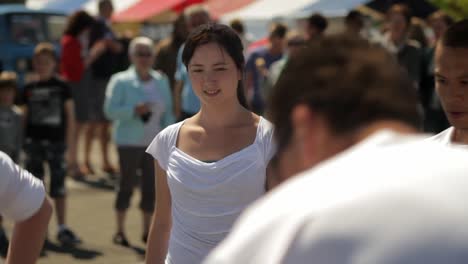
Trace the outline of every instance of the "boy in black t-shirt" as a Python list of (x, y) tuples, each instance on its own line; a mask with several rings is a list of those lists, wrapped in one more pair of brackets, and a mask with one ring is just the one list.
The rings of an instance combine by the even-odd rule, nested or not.
[(65, 151), (68, 150), (68, 165), (74, 165), (76, 160), (75, 153), (74, 137), (75, 125), (74, 108), (70, 89), (65, 82), (55, 77), (56, 57), (53, 45), (48, 43), (41, 43), (36, 46), (33, 57), (33, 69), (40, 79), (25, 86), (23, 98), (26, 121), (25, 142), (24, 150), (26, 155), (26, 167), (32, 174), (41, 179), (44, 177), (44, 171), (43, 162), (47, 162), (50, 169), (50, 195), (54, 200), (58, 225), (58, 233), (57, 238), (62, 244), (71, 245), (79, 243), (79, 238), (65, 225), (65, 200), (66, 196), (65, 185), (66, 168), (65, 163)]

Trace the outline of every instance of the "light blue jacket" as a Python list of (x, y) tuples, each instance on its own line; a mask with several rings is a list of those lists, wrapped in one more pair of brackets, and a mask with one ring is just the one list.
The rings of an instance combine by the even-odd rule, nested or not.
[[(139, 78), (134, 67), (131, 67), (125, 71), (114, 74), (111, 78), (107, 86), (104, 107), (104, 112), (108, 119), (113, 120), (114, 128), (113, 134), (116, 145), (127, 145), (138, 144), (142, 139), (144, 135), (144, 124), (138, 115), (135, 114), (134, 110), (137, 104), (145, 102), (145, 94), (142, 83)], [(162, 73), (152, 70), (151, 69), (150, 74), (155, 81), (157, 86), (164, 98), (165, 104), (165, 111), (161, 119), (161, 129), (175, 122), (173, 111), (172, 97), (168, 78)]]

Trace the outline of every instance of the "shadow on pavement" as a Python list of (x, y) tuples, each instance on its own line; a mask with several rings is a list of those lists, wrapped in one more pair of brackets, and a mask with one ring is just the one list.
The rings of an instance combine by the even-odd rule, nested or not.
[[(58, 244), (55, 244), (47, 240), (46, 241), (44, 245), (44, 251), (53, 251), (58, 253), (69, 254), (75, 258), (78, 259), (93, 259), (99, 256), (103, 255), (102, 252), (97, 251), (83, 248), (81, 248), (78, 246), (72, 247), (74, 246), (62, 246)], [(47, 256), (47, 254), (42, 255), (41, 253), (42, 256)]]
[(75, 178), (74, 177), (74, 181), (87, 185), (90, 187), (107, 190), (111, 190), (111, 191), (115, 190), (115, 185), (117, 181), (117, 176), (111, 176), (105, 175), (101, 176), (102, 177), (90, 179), (89, 177)]
[(136, 252), (138, 254), (144, 256), (146, 252), (144, 248), (139, 247), (135, 246), (131, 246), (130, 248)]

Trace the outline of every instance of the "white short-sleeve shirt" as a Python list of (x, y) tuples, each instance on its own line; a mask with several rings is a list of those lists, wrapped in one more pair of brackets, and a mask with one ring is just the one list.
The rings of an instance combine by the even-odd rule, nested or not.
[(194, 158), (177, 148), (176, 144), (178, 133), (183, 122), (169, 126), (158, 134), (147, 150), (158, 162), (161, 167), (166, 171), (172, 202), (172, 227), (166, 263), (200, 263), (207, 254), (227, 235), (236, 219), (245, 207), (265, 193), (266, 168), (275, 151), (275, 146), (273, 142), (273, 125), (264, 118), (259, 119), (255, 141), (243, 149), (215, 162), (204, 162)]
[(0, 214), (15, 221), (21, 221), (27, 219), (36, 213), (41, 207), (45, 197), (45, 190), (42, 182), (25, 170), (24, 170), (17, 165), (4, 153), (0, 151)]
[(452, 141), (454, 137), (455, 130), (456, 129), (452, 126), (441, 132), (440, 133), (429, 138), (427, 139), (429, 140), (439, 142), (447, 146), (462, 148), (468, 150), (468, 145), (464, 144), (459, 144), (455, 143)]

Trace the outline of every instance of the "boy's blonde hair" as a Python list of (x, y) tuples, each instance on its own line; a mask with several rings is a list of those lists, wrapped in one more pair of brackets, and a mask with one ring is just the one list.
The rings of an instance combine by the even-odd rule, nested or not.
[(17, 77), (16, 73), (10, 71), (6, 71), (1, 73), (0, 74), (0, 90), (9, 89), (16, 90), (17, 86)]
[(51, 56), (55, 61), (56, 57), (57, 59), (54, 45), (48, 42), (42, 42), (38, 44), (37, 44), (34, 50), (33, 56), (36, 57), (40, 55), (47, 55)]

